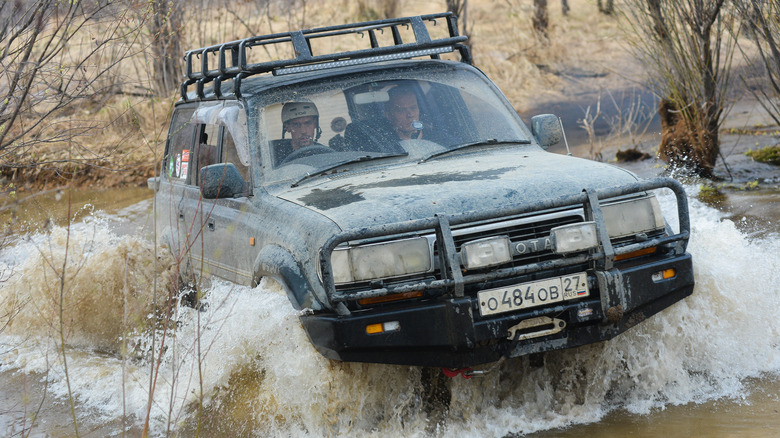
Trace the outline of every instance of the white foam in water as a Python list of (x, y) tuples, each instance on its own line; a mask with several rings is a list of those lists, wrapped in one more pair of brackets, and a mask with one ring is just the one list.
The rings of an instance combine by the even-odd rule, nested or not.
[[(777, 236), (750, 240), (719, 212), (691, 199), (692, 237), (688, 248), (693, 257), (697, 286), (692, 296), (613, 340), (596, 345), (546, 354), (543, 367), (533, 368), (525, 358), (504, 361), (499, 370), (482, 378), (450, 380), (451, 402), (447, 413), (435, 413), (427, 406), (419, 368), (334, 362), (323, 358), (313, 349), (283, 291), (274, 282), (264, 282), (253, 289), (215, 280), (206, 293), (207, 308), (201, 312), (182, 306), (175, 313), (179, 326), (174, 337), (168, 335), (154, 394), (151, 427), (157, 436), (169, 428), (193, 428), (201, 387), (206, 417), (218, 417), (224, 429), (205, 423), (213, 431), (239, 430), (259, 436), (275, 435), (414, 436), (462, 436), (497, 437), (596, 421), (618, 407), (641, 415), (657, 408), (724, 397), (740, 399), (746, 396), (745, 379), (780, 370), (780, 277), (780, 241)], [(68, 352), (68, 366), (81, 420), (95, 422), (121, 419), (123, 411), (135, 417), (136, 428), (141, 426), (146, 415), (153, 364), (148, 360), (122, 362), (118, 354), (95, 353), (95, 346), (78, 344)], [(35, 335), (4, 332), (0, 335), (0, 371), (7, 374), (11, 368), (38, 376), (49, 370), (50, 392), (63, 399), (68, 394), (55, 341), (49, 341), (41, 329)], [(154, 249), (112, 234), (105, 225), (93, 224), (71, 232), (71, 243), (98, 257), (87, 260), (85, 268), (91, 277), (128, 275), (115, 267), (132, 255), (152, 254)], [(0, 252), (0, 262), (28, 279), (40, 276), (42, 268), (24, 264), (47, 237), (39, 235)], [(665, 213), (674, 209), (672, 196), (660, 196)], [(81, 338), (109, 346), (107, 339), (86, 334)], [(151, 343), (150, 334), (134, 335), (133, 342)], [(5, 282), (0, 290), (0, 304), (10, 294)], [(142, 284), (143, 273), (136, 272), (135, 283)]]

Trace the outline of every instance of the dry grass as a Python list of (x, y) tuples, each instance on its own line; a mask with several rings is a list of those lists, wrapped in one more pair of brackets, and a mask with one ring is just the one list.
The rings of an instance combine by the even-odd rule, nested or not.
[[(472, 0), (469, 4), (468, 27), (471, 35), (475, 64), (497, 83), (518, 111), (522, 111), (549, 99), (559, 99), (565, 94), (578, 94), (578, 77), (588, 77), (589, 84), (599, 81), (598, 76), (603, 75), (604, 86), (614, 86), (616, 80), (631, 80), (619, 76), (626, 58), (616, 19), (598, 13), (595, 2), (586, 0), (570, 0), (571, 11), (568, 17), (563, 17), (558, 3), (550, 2), (550, 40), (540, 42), (531, 29), (532, 0)], [(51, 121), (48, 129), (55, 130), (74, 125), (90, 127), (89, 131), (66, 144), (47, 144), (20, 159), (32, 167), (10, 175), (18, 186), (38, 187), (63, 185), (67, 183), (89, 184), (101, 179), (101, 186), (143, 185), (147, 177), (154, 174), (155, 163), (162, 152), (174, 96), (164, 99), (151, 99), (125, 94), (112, 97), (103, 104), (82, 105)], [(210, 21), (197, 21), (192, 17), (185, 18), (189, 32), (183, 45), (188, 49), (260, 34), (305, 27), (315, 27), (375, 18), (380, 1), (309, 0), (305, 10), (285, 11), (278, 9), (263, 9), (246, 3), (217, 10)], [(141, 47), (134, 47), (135, 56), (127, 57), (122, 67), (123, 91), (149, 89), (148, 61)], [(398, 13), (402, 16), (441, 12), (445, 4), (402, 1)], [(57, 165), (34, 166), (44, 161)], [(66, 165), (55, 164), (66, 160), (71, 162)]]
[(578, 94), (576, 90), (570, 90), (566, 88), (573, 79), (576, 88), (577, 76), (592, 77), (606, 75), (613, 76), (616, 72), (625, 70), (616, 66), (624, 63), (626, 56), (616, 19), (599, 13), (594, 2), (581, 0), (570, 2), (571, 10), (569, 16), (563, 16), (556, 2), (550, 2), (550, 41), (541, 41), (534, 35), (531, 25), (532, 1), (509, 1), (500, 3), (484, 2), (469, 3), (474, 9), (471, 13), (474, 21), (475, 63), (495, 81), (519, 111), (536, 105), (541, 100), (560, 99), (564, 93)]

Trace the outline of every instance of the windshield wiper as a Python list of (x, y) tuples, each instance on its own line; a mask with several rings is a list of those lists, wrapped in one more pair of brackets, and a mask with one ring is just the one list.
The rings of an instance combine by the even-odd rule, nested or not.
[(530, 140), (521, 140), (519, 139), (509, 140), (487, 139), (458, 145), (442, 151), (435, 152), (419, 160), (419, 163), (421, 163), (440, 156), (456, 151), (472, 147), (480, 146), (493, 145), (518, 144), (531, 144)]
[(365, 155), (349, 159), (334, 163), (324, 168), (318, 170), (312, 173), (308, 173), (291, 184), (291, 188), (297, 187), (302, 182), (310, 178), (322, 175), (334, 169), (344, 165), (372, 160), (376, 159), (397, 157), (409, 155), (405, 151), (404, 153), (374, 155)]

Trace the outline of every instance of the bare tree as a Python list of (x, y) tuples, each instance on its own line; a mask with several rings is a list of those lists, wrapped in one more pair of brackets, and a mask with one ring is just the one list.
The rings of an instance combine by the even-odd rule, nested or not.
[[(780, 0), (736, 0), (735, 5), (740, 15), (746, 22), (749, 36), (758, 52), (758, 57), (764, 69), (767, 87), (756, 89), (748, 87), (776, 124), (780, 125), (780, 19)], [(742, 53), (747, 57), (747, 53), (743, 48)]]
[(155, 0), (148, 3), (151, 10), (151, 16), (148, 22), (149, 33), (151, 38), (152, 78), (158, 95), (166, 96), (176, 89), (181, 80), (182, 72), (181, 64), (183, 25), (183, 3), (178, 0)]
[(719, 154), (719, 131), (724, 110), (725, 95), (734, 48), (734, 40), (729, 38), (721, 12), (725, 0), (627, 0), (628, 38), (635, 55), (645, 64), (651, 90), (662, 99), (659, 109), (662, 121), (663, 134), (658, 154), (674, 167), (682, 167), (706, 177), (712, 176), (712, 170)]
[(10, 176), (20, 167), (52, 164), (45, 160), (37, 161), (28, 154), (32, 147), (39, 145), (75, 145), (78, 138), (97, 128), (89, 123), (75, 123), (71, 120), (55, 119), (74, 109), (76, 104), (94, 103), (102, 104), (108, 95), (117, 92), (118, 82), (114, 68), (128, 55), (136, 33), (126, 33), (120, 27), (126, 8), (118, 7), (115, 1), (82, 1), (35, 0), (4, 2), (0, 5), (0, 130), (0, 172)]

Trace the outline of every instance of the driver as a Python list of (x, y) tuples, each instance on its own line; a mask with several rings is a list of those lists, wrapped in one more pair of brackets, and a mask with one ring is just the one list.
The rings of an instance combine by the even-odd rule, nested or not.
[(404, 140), (417, 139), (422, 137), (423, 124), (420, 121), (420, 112), (416, 95), (413, 89), (407, 86), (401, 85), (392, 88), (388, 91), (389, 99), (385, 106), (385, 116), (390, 122), (393, 130), (400, 140)]
[(282, 139), (285, 140), (285, 135), (289, 132), (291, 137), (289, 142), (283, 141), (278, 144), (275, 153), (275, 159), (277, 163), (281, 163), (287, 156), (300, 149), (311, 146), (328, 147), (317, 142), (322, 134), (319, 124), (319, 113), (315, 104), (311, 102), (303, 101), (285, 103), (282, 108), (281, 117), (283, 128)]

